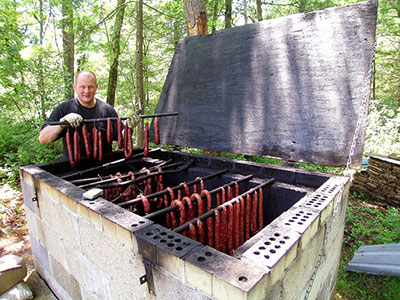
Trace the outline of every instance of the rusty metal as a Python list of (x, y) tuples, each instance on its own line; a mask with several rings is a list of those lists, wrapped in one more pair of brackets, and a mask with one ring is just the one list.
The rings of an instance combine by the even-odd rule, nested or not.
[[(83, 177), (82, 176), (87, 173), (104, 169), (106, 169), (120, 165), (129, 163), (134, 162), (141, 161), (136, 158), (138, 158), (143, 156), (143, 152), (134, 155), (129, 159), (124, 158), (111, 162), (106, 163), (99, 166), (94, 167), (79, 171), (77, 171), (70, 173), (62, 175), (59, 175), (59, 177), (65, 180), (67, 180), (72, 177), (79, 176)], [(152, 153), (155, 153), (161, 150), (157, 148), (158, 149), (153, 149), (148, 152)]]
[[(176, 116), (180, 114), (177, 112), (171, 112), (169, 113), (162, 113), (143, 115), (138, 115), (143, 119), (148, 118), (163, 117), (172, 116)], [(109, 117), (111, 118), (106, 118), (88, 119), (84, 119), (83, 122), (86, 123), (101, 122), (105, 122), (109, 119), (113, 120), (113, 121), (118, 119), (118, 117)], [(46, 124), (51, 125), (68, 125), (69, 123), (65, 121), (53, 121)], [(120, 117), (121, 120), (126, 120), (130, 117)]]
[[(203, 177), (199, 179), (196, 179), (192, 181), (186, 183), (187, 185), (191, 185), (199, 183), (201, 180), (205, 181), (221, 175), (226, 173), (229, 170), (225, 169), (212, 174)], [(170, 193), (167, 189), (164, 189), (164, 190), (151, 194), (145, 196), (149, 199), (155, 198), (166, 195)], [(138, 198), (118, 204), (119, 206), (124, 207), (140, 202), (141, 197), (138, 197)], [(178, 190), (183, 190), (185, 186), (181, 185), (169, 188), (174, 192)]]
[(101, 185), (103, 184), (95, 185), (94, 187), (102, 189), (105, 189), (119, 187), (124, 187), (132, 184), (136, 184), (149, 179), (156, 176), (178, 173), (184, 171), (190, 167), (190, 165), (192, 165), (194, 161), (193, 160), (189, 160), (186, 164), (179, 168), (174, 170), (170, 170), (158, 172), (155, 172), (144, 176), (134, 180), (130, 180), (122, 182), (116, 183), (112, 183)]

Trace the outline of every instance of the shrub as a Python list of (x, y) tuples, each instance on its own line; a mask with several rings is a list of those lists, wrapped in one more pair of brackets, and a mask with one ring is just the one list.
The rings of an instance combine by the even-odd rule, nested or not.
[(27, 121), (14, 121), (14, 120), (7, 116), (0, 117), (0, 179), (10, 181), (15, 185), (19, 179), (19, 168), (24, 165), (35, 164), (42, 163), (59, 159), (62, 152), (62, 146), (61, 141), (44, 145), (39, 143), (38, 138), (39, 128), (38, 124), (35, 120)]

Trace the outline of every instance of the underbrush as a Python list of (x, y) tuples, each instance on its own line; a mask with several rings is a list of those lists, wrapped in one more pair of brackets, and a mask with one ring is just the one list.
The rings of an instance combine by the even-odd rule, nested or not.
[(370, 203), (359, 194), (353, 193), (349, 200), (346, 216), (346, 220), (342, 250), (341, 260), (339, 270), (335, 299), (400, 299), (400, 277), (384, 276), (372, 275), (363, 273), (349, 272), (344, 270), (360, 246), (364, 245), (387, 244), (400, 243), (400, 209), (392, 207), (383, 207)]
[(5, 116), (0, 117), (0, 180), (13, 185), (17, 184), (19, 180), (19, 168), (24, 165), (44, 163), (45, 162), (53, 161), (59, 158), (62, 151), (62, 146), (61, 141), (47, 144), (40, 144), (38, 137), (40, 126), (38, 122), (32, 121), (17, 121)]

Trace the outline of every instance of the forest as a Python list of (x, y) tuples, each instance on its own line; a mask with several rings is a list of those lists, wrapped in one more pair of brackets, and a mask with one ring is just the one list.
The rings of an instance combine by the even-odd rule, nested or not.
[[(351, 0), (204, 0), (199, 1), (179, 0), (168, 1), (140, 0), (133, 1), (119, 0), (114, 1), (92, 0), (2, 0), (0, 4), (0, 101), (1, 105), (0, 122), (0, 177), (5, 181), (15, 181), (18, 177), (18, 168), (23, 165), (53, 161), (61, 156), (61, 143), (40, 144), (37, 138), (40, 126), (58, 104), (74, 96), (72, 86), (75, 73), (80, 70), (90, 70), (96, 73), (99, 86), (97, 97), (113, 105), (121, 117), (140, 109), (145, 113), (153, 113), (155, 108), (178, 40), (198, 33), (188, 30), (191, 21), (189, 5), (198, 6), (205, 22), (201, 34), (209, 34), (216, 31), (297, 13), (305, 13), (330, 7), (357, 3), (363, 1)], [(386, 155), (400, 152), (400, 25), (400, 0), (379, 0), (375, 60), (373, 64), (368, 122), (364, 152), (366, 156), (371, 153)], [(140, 145), (140, 138), (135, 138)]]

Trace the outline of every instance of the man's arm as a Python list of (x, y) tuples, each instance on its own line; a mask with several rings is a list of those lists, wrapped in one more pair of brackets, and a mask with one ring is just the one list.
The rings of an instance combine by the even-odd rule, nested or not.
[(63, 130), (63, 128), (59, 125), (50, 125), (45, 127), (40, 131), (39, 136), (38, 138), (40, 143), (47, 143), (55, 141), (59, 135), (60, 135)]

